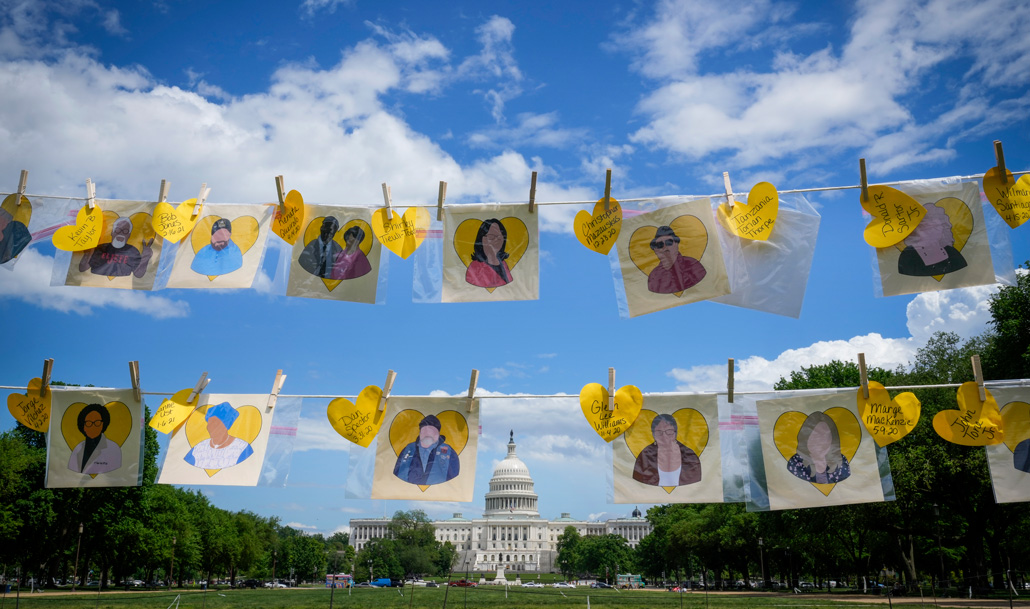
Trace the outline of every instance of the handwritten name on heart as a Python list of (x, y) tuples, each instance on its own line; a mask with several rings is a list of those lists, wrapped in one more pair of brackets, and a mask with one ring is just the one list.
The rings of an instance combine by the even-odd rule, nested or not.
[(862, 208), (874, 217), (865, 229), (863, 235), (866, 242), (873, 247), (882, 248), (893, 246), (909, 236), (926, 214), (925, 208), (913, 198), (903, 192), (888, 186), (873, 185), (868, 187), (868, 200), (860, 200)]
[(918, 423), (921, 412), (921, 404), (914, 394), (910, 392), (901, 393), (892, 400), (889, 394), (882, 384), (870, 380), (868, 384), (869, 398), (864, 397), (861, 388), (857, 392), (856, 398), (860, 419), (876, 443), (882, 447), (899, 440), (910, 433)]
[(984, 192), (995, 209), (1008, 225), (1013, 229), (1018, 227), (1030, 219), (1030, 174), (1021, 176), (1018, 181), (1014, 179), (1012, 173), (1006, 170), (1006, 181), (1002, 180), (1000, 172), (996, 166), (985, 173), (982, 184)]
[(102, 235), (103, 221), (103, 212), (99, 205), (95, 204), (92, 210), (84, 205), (77, 213), (75, 224), (70, 226), (64, 226), (56, 230), (52, 238), (52, 242), (57, 249), (74, 252), (95, 248), (98, 244)]
[(8, 409), (16, 421), (36, 431), (44, 433), (48, 431), (51, 408), (51, 402), (52, 392), (48, 390), (45, 396), (40, 397), (40, 389), (42, 382), (40, 378), (34, 378), (29, 381), (25, 394), (9, 394), (8, 399)]
[(156, 233), (172, 243), (176, 243), (190, 233), (200, 216), (193, 217), (193, 211), (196, 205), (196, 198), (181, 202), (177, 207), (165, 202), (160, 202), (155, 205), (152, 226)]
[(637, 387), (631, 385), (623, 386), (616, 391), (613, 410), (608, 410), (609, 394), (607, 388), (597, 383), (590, 383), (583, 387), (579, 396), (581, 408), (585, 417), (599, 436), (607, 442), (610, 442), (624, 433), (630, 428), (639, 415), (643, 404), (643, 395)]
[(301, 193), (295, 190), (291, 190), (287, 194), (283, 205), (277, 206), (272, 224), (272, 231), (292, 246), (295, 242), (300, 234), (305, 216), (305, 207)]
[(179, 391), (170, 398), (165, 399), (160, 405), (148, 425), (161, 433), (168, 434), (178, 429), (189, 417), (200, 401), (200, 394), (196, 395), (191, 403), (187, 400), (194, 389), (188, 388)]
[(621, 206), (616, 199), (610, 197), (607, 212), (605, 208), (603, 197), (595, 205), (591, 213), (581, 209), (574, 218), (574, 231), (578, 240), (590, 250), (607, 255), (618, 238), (621, 228), (623, 214)]
[(387, 209), (383, 208), (377, 210), (372, 214), (371, 223), (374, 235), (382, 245), (403, 259), (407, 259), (410, 255), (414, 253), (424, 240), (431, 222), (431, 218), (427, 209), (419, 207), (408, 207), (402, 217), (395, 211), (388, 217)]
[(937, 413), (933, 420), (933, 429), (946, 441), (965, 446), (984, 446), (998, 444), (1004, 442), (1003, 423), (996, 400), (990, 392), (985, 389), (986, 401), (980, 403), (977, 383), (973, 382), (966, 382), (959, 387), (956, 397), (958, 409), (943, 410)]
[(363, 447), (367, 447), (376, 436), (383, 423), (384, 419), (378, 411), (378, 407), (381, 399), (382, 391), (380, 387), (371, 385), (364, 388), (357, 397), (356, 404), (345, 398), (337, 398), (332, 400), (327, 407), (327, 416), (332, 427), (344, 438)]
[(774, 185), (765, 181), (755, 185), (749, 193), (746, 204), (736, 202), (731, 209), (727, 203), (720, 204), (717, 209), (717, 216), (720, 222), (730, 233), (742, 238), (752, 240), (768, 240), (772, 233), (778, 214), (778, 194)]

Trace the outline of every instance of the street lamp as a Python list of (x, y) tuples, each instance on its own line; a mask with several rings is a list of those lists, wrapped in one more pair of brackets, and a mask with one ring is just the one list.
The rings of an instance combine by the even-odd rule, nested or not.
[(78, 528), (78, 538), (74, 571), (72, 579), (73, 580), (72, 589), (74, 593), (76, 586), (76, 582), (78, 574), (78, 568), (79, 554), (81, 546), (81, 539), (83, 531), (83, 525), (80, 521)]
[(933, 508), (936, 524), (936, 530), (938, 546), (938, 551), (940, 566), (940, 575), (939, 579), (942, 588), (946, 588), (948, 584), (944, 581), (945, 575), (941, 538), (940, 513), (939, 505), (934, 502)]
[(172, 540), (172, 549), (170, 562), (169, 575), (169, 590), (173, 589), (172, 588), (174, 576), (174, 557), (177, 538), (173, 535)]
[(373, 562), (372, 558), (368, 558), (369, 572), (369, 582), (373, 581)]
[(758, 540), (758, 544), (760, 552), (760, 560), (762, 579), (762, 586), (763, 588), (767, 587), (767, 582), (765, 569), (764, 562), (764, 549), (763, 538), (759, 536)]

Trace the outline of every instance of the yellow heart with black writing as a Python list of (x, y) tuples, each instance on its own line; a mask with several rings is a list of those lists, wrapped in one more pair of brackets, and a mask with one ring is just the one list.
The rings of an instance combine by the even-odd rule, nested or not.
[[(968, 241), (973, 229), (973, 215), (965, 201), (955, 197), (946, 197), (935, 202), (934, 205), (944, 210), (951, 224), (952, 237), (954, 242), (953, 246), (957, 251), (961, 252)], [(904, 251), (907, 244), (903, 241), (894, 245), (900, 251)], [(933, 276), (939, 283), (945, 275), (935, 275)]]
[(1030, 219), (1030, 174), (1021, 176), (1017, 182), (1012, 173), (1006, 170), (1006, 181), (1002, 181), (1000, 172), (996, 166), (987, 171), (982, 182), (984, 192), (994, 208), (1006, 223), (1013, 229), (1018, 227)]
[(408, 207), (402, 216), (393, 210), (388, 219), (388, 211), (385, 207), (377, 210), (372, 214), (371, 222), (374, 234), (382, 245), (403, 259), (407, 259), (419, 247), (426, 237), (431, 221), (431, 217), (427, 209), (419, 207)]
[(1030, 438), (1030, 404), (1020, 401), (1007, 402), (1000, 410), (1004, 432), (1004, 443), (1013, 453), (1019, 443)]
[(893, 246), (908, 236), (918, 225), (926, 214), (925, 208), (913, 198), (899, 190), (884, 185), (872, 185), (867, 188), (868, 200), (863, 200), (859, 197), (862, 208), (871, 215), (872, 219), (865, 229), (863, 235), (866, 242), (873, 247), (882, 248)]
[(10, 394), (7, 401), (9, 411), (17, 422), (38, 432), (47, 433), (49, 426), (49, 421), (51, 410), (51, 402), (52, 392), (48, 390), (45, 396), (40, 397), (40, 390), (42, 383), (41, 378), (33, 378), (28, 382), (26, 394)]
[(591, 213), (581, 209), (574, 218), (574, 231), (578, 240), (590, 250), (607, 255), (620, 234), (623, 214), (621, 206), (615, 198), (609, 198), (608, 210), (605, 210), (605, 201), (602, 197), (595, 205)]
[(946, 441), (965, 446), (985, 446), (998, 444), (1004, 442), (1004, 431), (1002, 418), (995, 399), (989, 390), (985, 390), (986, 401), (980, 402), (978, 386), (975, 382), (965, 382), (959, 388), (956, 395), (958, 409), (943, 410), (934, 415), (933, 428)]
[[(151, 215), (144, 212), (138, 212), (128, 217), (132, 225), (131, 233), (126, 243), (136, 248), (138, 252), (143, 252), (145, 241), (151, 246), (157, 234), (152, 226)], [(98, 245), (112, 242), (114, 224), (120, 217), (118, 213), (106, 209), (103, 213), (103, 230)], [(110, 281), (114, 280), (116, 276), (107, 276)]]
[[(106, 438), (121, 447), (129, 436), (133, 424), (131, 412), (123, 402), (113, 401), (102, 405), (107, 409), (110, 416), (110, 423), (102, 433)], [(61, 433), (67, 445), (72, 451), (85, 440), (85, 435), (79, 430), (77, 421), (79, 414), (88, 405), (83, 402), (77, 402), (70, 405), (65, 412), (61, 421)], [(94, 479), (99, 474), (89, 474)]]
[(192, 387), (179, 391), (169, 398), (164, 399), (150, 421), (149, 426), (161, 433), (168, 434), (178, 429), (187, 419), (199, 403), (200, 394), (194, 396), (192, 403), (187, 400), (193, 391)]
[(152, 224), (153, 230), (163, 238), (173, 243), (177, 243), (192, 231), (200, 216), (193, 216), (193, 211), (196, 206), (197, 198), (182, 201), (177, 207), (165, 202), (158, 202), (154, 209)]
[[(253, 443), (260, 433), (262, 424), (262, 416), (257, 407), (250, 405), (244, 405), (234, 409), (239, 414), (228, 430), (229, 435), (243, 440), (249, 444)], [(210, 440), (210, 434), (207, 428), (206, 411), (215, 404), (208, 404), (194, 410), (187, 419), (184, 427), (187, 441), (191, 449), (202, 442)], [(204, 469), (210, 478), (222, 469)]]
[[(693, 408), (685, 408), (675, 411), (671, 416), (677, 421), (676, 440), (692, 450), (699, 458), (707, 446), (709, 439), (709, 425), (703, 414)], [(655, 442), (652, 430), (652, 422), (659, 413), (646, 409), (641, 409), (637, 418), (623, 436), (626, 443), (635, 458), (649, 445)], [(669, 495), (677, 486), (662, 486)]]
[(878, 446), (885, 446), (906, 436), (917, 426), (921, 412), (921, 405), (917, 397), (911, 392), (902, 393), (891, 399), (889, 394), (882, 384), (871, 380), (868, 384), (869, 399), (865, 398), (860, 387), (856, 395), (859, 418)]
[[(419, 423), (427, 416), (419, 411), (412, 409), (405, 409), (397, 414), (392, 421), (389, 431), (389, 439), (395, 455), (399, 457), (404, 448), (419, 438)], [(440, 438), (446, 438), (446, 443), (451, 446), (457, 455), (461, 454), (468, 442), (469, 434), (468, 422), (460, 412), (448, 410), (435, 415), (441, 424), (440, 433)], [(432, 485), (416, 485), (423, 493)]]
[(643, 403), (643, 396), (638, 387), (630, 385), (624, 386), (616, 390), (613, 410), (608, 410), (609, 396), (607, 388), (598, 383), (589, 383), (582, 388), (579, 397), (581, 409), (587, 420), (598, 435), (607, 442), (611, 441), (626, 432), (635, 422), (641, 411)]
[(290, 190), (284, 198), (284, 204), (277, 206), (272, 224), (272, 231), (291, 245), (295, 244), (300, 233), (306, 211), (301, 193), (295, 190)]
[(728, 203), (720, 204), (717, 209), (717, 218), (727, 231), (738, 237), (751, 240), (768, 240), (773, 230), (778, 214), (778, 194), (774, 185), (768, 182), (761, 182), (752, 187), (748, 195), (746, 204), (735, 202), (731, 209)]
[(57, 249), (74, 252), (95, 248), (98, 244), (101, 236), (103, 225), (103, 210), (96, 203), (91, 211), (86, 204), (77, 212), (75, 224), (70, 226), (63, 226), (57, 229), (53, 235), (52, 242)]
[[(503, 250), (509, 255), (504, 261), (507, 265), (509, 272), (513, 271), (529, 247), (529, 234), (528, 229), (523, 221), (514, 217), (506, 217), (498, 220), (504, 228), (506, 233), (506, 238)], [(453, 246), (459, 258), (466, 268), (471, 264), (479, 230), (485, 221), (480, 219), (470, 218), (461, 222), (455, 230)], [(497, 288), (483, 288), (491, 293)]]
[[(706, 250), (709, 240), (707, 230), (703, 222), (695, 216), (689, 215), (684, 215), (676, 218), (668, 225), (680, 240), (678, 244), (679, 254), (700, 261)], [(644, 226), (635, 230), (630, 238), (629, 249), (630, 258), (636, 267), (647, 276), (661, 263), (650, 245), (659, 227), (654, 226)], [(681, 291), (673, 293), (678, 297), (685, 292)]]
[[(851, 411), (842, 407), (834, 407), (822, 412), (835, 423), (840, 443), (841, 454), (849, 463), (853, 461), (861, 442), (861, 427), (859, 421)], [(790, 411), (780, 415), (774, 425), (773, 431), (774, 443), (782, 457), (789, 462), (794, 456), (798, 455), (798, 436), (809, 415), (796, 411)], [(809, 483), (827, 497), (837, 483), (823, 483), (810, 482)]]
[[(335, 233), (332, 240), (337, 243), (343, 251), (348, 247), (343, 236), (354, 226), (361, 230), (362, 239), (358, 247), (367, 257), (374, 243), (372, 231), (368, 223), (359, 219), (353, 219), (348, 222)], [(321, 226), (327, 216), (319, 216), (310, 221), (304, 232), (303, 243), (308, 246), (312, 241), (320, 238)], [(331, 279), (321, 278), (322, 282), (331, 293), (344, 279)]]
[(383, 418), (378, 408), (383, 391), (377, 386), (371, 385), (364, 388), (353, 402), (345, 398), (334, 398), (327, 406), (327, 416), (332, 427), (344, 438), (363, 447), (367, 447), (376, 436), (383, 423)]
[[(230, 240), (241, 250), (241, 255), (245, 255), (256, 242), (259, 234), (259, 221), (251, 216), (242, 216), (231, 220)], [(191, 245), (195, 254), (205, 247), (211, 244), (211, 228), (221, 217), (212, 215), (201, 218), (191, 236)], [(218, 275), (208, 275), (209, 280), (213, 281)]]

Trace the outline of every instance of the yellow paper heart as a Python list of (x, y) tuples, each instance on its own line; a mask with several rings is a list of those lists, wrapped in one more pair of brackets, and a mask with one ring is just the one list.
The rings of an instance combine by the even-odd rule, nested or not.
[(864, 398), (861, 388), (857, 391), (856, 397), (859, 415), (862, 422), (876, 443), (882, 447), (901, 439), (913, 430), (919, 421), (921, 410), (921, 404), (914, 394), (910, 392), (901, 393), (892, 400), (883, 385), (874, 381), (868, 383), (869, 399)]
[(71, 226), (64, 226), (56, 230), (52, 238), (52, 242), (57, 249), (74, 252), (95, 248), (99, 243), (103, 226), (103, 210), (96, 204), (91, 212), (86, 204), (78, 211), (75, 224)]
[[(840, 453), (849, 463), (853, 461), (861, 442), (861, 427), (859, 421), (850, 410), (840, 407), (833, 407), (823, 412), (835, 425), (840, 444)], [(798, 455), (798, 436), (810, 415), (795, 411), (791, 411), (781, 414), (774, 425), (773, 436), (775, 445), (784, 459), (790, 463), (791, 459)], [(827, 497), (837, 483), (822, 483), (810, 482), (810, 484)]]
[[(103, 436), (121, 447), (129, 436), (133, 424), (131, 412), (123, 402), (114, 401), (103, 404), (110, 416), (110, 423), (103, 432)], [(64, 413), (61, 423), (62, 436), (70, 449), (74, 451), (76, 447), (85, 440), (85, 436), (78, 428), (78, 415), (87, 405), (84, 401), (71, 404)], [(89, 474), (94, 479), (99, 474)]]
[(156, 233), (172, 243), (176, 243), (190, 233), (199, 218), (193, 216), (193, 211), (196, 204), (196, 197), (182, 202), (176, 207), (166, 202), (160, 202), (155, 205), (152, 226)]
[(301, 230), (306, 210), (301, 193), (295, 190), (290, 190), (285, 197), (285, 205), (277, 206), (272, 224), (272, 231), (291, 245), (295, 244)]
[[(426, 415), (417, 410), (407, 409), (398, 413), (394, 418), (389, 431), (389, 439), (395, 455), (399, 457), (404, 447), (419, 438), (419, 423)], [(440, 438), (446, 438), (446, 443), (451, 446), (459, 456), (468, 443), (469, 431), (467, 420), (460, 412), (448, 410), (435, 415), (440, 422)], [(423, 493), (432, 485), (416, 485)]]
[(595, 205), (591, 214), (583, 209), (577, 213), (574, 220), (574, 231), (578, 239), (585, 247), (599, 253), (607, 255), (620, 234), (623, 214), (621, 206), (615, 198), (609, 198), (609, 208), (605, 212), (605, 205), (603, 197)]
[[(507, 234), (501, 251), (507, 253), (508, 257), (501, 262), (501, 266), (506, 266), (510, 274), (528, 249), (529, 245), (529, 234), (528, 229), (521, 219), (513, 217), (507, 217), (502, 219), (489, 219), (485, 220), (470, 218), (461, 222), (455, 230), (453, 246), (463, 264), (468, 267), (473, 264), (473, 257), (478, 234), (481, 227), (491, 227), (499, 221)], [(511, 282), (505, 281), (490, 287), (469, 281), (470, 276), (467, 272), (466, 281), (473, 285), (486, 288), (491, 294), (496, 288)], [(476, 266), (486, 264), (476, 260)]]
[(754, 186), (749, 193), (746, 204), (735, 202), (731, 210), (727, 203), (720, 204), (717, 209), (717, 217), (726, 230), (740, 238), (765, 241), (771, 236), (778, 214), (778, 194), (774, 185), (767, 182), (761, 182)]
[(985, 389), (986, 401), (980, 403), (977, 383), (973, 382), (966, 382), (959, 387), (956, 397), (958, 409), (943, 410), (934, 415), (933, 428), (946, 441), (965, 446), (985, 446), (998, 444), (1004, 441), (1004, 429), (1002, 425), (1002, 418), (995, 399), (989, 390)]
[(1004, 442), (1010, 451), (1014, 452), (1018, 444), (1030, 438), (1030, 404), (1019, 401), (1014, 401), (1008, 403), (1000, 409), (1004, 433)]
[(17, 394), (13, 393), (8, 396), (8, 409), (16, 421), (36, 431), (46, 433), (49, 427), (49, 421), (51, 410), (51, 402), (52, 392), (48, 390), (44, 397), (40, 397), (41, 378), (32, 378), (27, 385), (26, 394)]
[[(702, 221), (694, 215), (684, 215), (676, 218), (668, 225), (679, 239), (678, 248), (680, 255), (689, 258), (700, 261), (708, 246), (708, 233)], [(630, 238), (629, 249), (630, 258), (636, 267), (648, 276), (661, 263), (650, 245), (655, 236), (659, 227), (651, 226), (644, 226), (635, 230)], [(677, 297), (682, 295), (684, 291), (674, 292)]]
[(355, 404), (345, 398), (337, 398), (332, 400), (327, 407), (327, 416), (332, 427), (344, 438), (363, 447), (367, 447), (376, 436), (383, 422), (383, 418), (378, 410), (378, 406), (381, 400), (382, 391), (378, 386), (366, 386), (358, 396)]
[[(252, 444), (260, 433), (262, 424), (262, 417), (260, 412), (255, 406), (245, 405), (235, 409), (238, 414), (237, 418), (228, 429), (229, 435), (244, 440), (248, 444)], [(205, 416), (208, 409), (216, 405), (208, 404), (194, 410), (187, 420), (184, 427), (187, 441), (191, 449), (203, 441), (209, 441), (210, 437)], [(210, 478), (222, 469), (204, 469)]]
[[(374, 243), (372, 231), (368, 223), (359, 219), (353, 219), (337, 230), (332, 239), (344, 252), (348, 247), (344, 236), (353, 228), (359, 229), (358, 235), (362, 239), (357, 248), (367, 257)], [(306, 246), (310, 246), (312, 242), (320, 238), (320, 233), (325, 216), (320, 216), (311, 220), (304, 232), (303, 242)], [(334, 279), (320, 278), (330, 292), (334, 290), (345, 279)]]
[[(259, 234), (259, 221), (251, 216), (242, 216), (231, 220), (231, 240), (240, 250), (242, 255), (246, 254), (256, 242)], [(211, 228), (215, 222), (222, 219), (218, 216), (206, 216), (199, 221), (191, 236), (191, 244), (195, 254), (205, 247), (211, 244)], [(213, 281), (218, 275), (208, 275), (209, 280)]]
[(386, 208), (377, 209), (372, 215), (371, 222), (374, 234), (382, 245), (403, 259), (407, 259), (419, 247), (426, 237), (431, 221), (431, 217), (427, 209), (419, 207), (408, 207), (402, 217), (394, 210), (388, 222)]
[(609, 396), (607, 388), (598, 383), (589, 383), (582, 388), (579, 397), (581, 408), (587, 420), (602, 439), (609, 442), (626, 432), (633, 424), (639, 415), (643, 404), (643, 395), (637, 387), (631, 385), (623, 386), (616, 390), (614, 405), (614, 410), (608, 410), (608, 400)]
[(868, 187), (868, 200), (864, 201), (860, 198), (861, 207), (873, 217), (865, 229), (863, 235), (866, 242), (873, 247), (882, 248), (893, 246), (911, 234), (926, 214), (925, 208), (914, 199), (903, 192), (888, 186), (874, 185)]
[(1012, 173), (1006, 170), (1007, 181), (1003, 182), (998, 167), (993, 167), (983, 177), (983, 189), (988, 199), (999, 214), (1012, 229), (1017, 228), (1030, 218), (1030, 174), (1021, 176), (1017, 182)]
[[(676, 431), (676, 441), (691, 449), (699, 458), (707, 446), (709, 439), (709, 426), (704, 416), (697, 410), (690, 408), (676, 410), (672, 415), (677, 422)], [(651, 427), (654, 419), (659, 414), (647, 409), (641, 409), (637, 418), (623, 436), (626, 443), (634, 457), (638, 457), (643, 449), (655, 442)], [(677, 486), (662, 486), (669, 495)]]
[(188, 402), (189, 395), (193, 392), (193, 388), (187, 388), (176, 393), (162, 402), (149, 422), (149, 426), (161, 433), (168, 434), (178, 429), (187, 419), (198, 405), (200, 398), (199, 394), (194, 397), (192, 402)]

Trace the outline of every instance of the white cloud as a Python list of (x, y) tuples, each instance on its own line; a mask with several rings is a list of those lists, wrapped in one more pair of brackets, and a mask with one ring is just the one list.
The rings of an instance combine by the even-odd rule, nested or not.
[(287, 522), (284, 526), (304, 531), (314, 531), (318, 529), (318, 527), (297, 522)]
[(305, 16), (312, 19), (317, 13), (322, 12), (334, 13), (338, 7), (351, 4), (352, 0), (305, 0), (300, 4), (300, 9)]
[(123, 27), (120, 21), (120, 14), (118, 10), (113, 9), (104, 13), (102, 21), (102, 27), (110, 34), (120, 36), (124, 36), (128, 34), (128, 30)]
[(479, 91), (492, 107), (492, 114), (496, 122), (504, 122), (504, 104), (522, 93), (523, 75), (514, 57), (514, 47), (512, 42), (515, 26), (509, 19), (495, 15), (475, 30), (482, 47), (481, 52), (464, 60), (456, 70), (461, 77), (479, 80), (493, 79), (497, 82), (495, 87)]
[(579, 146), (589, 133), (587, 129), (566, 128), (558, 127), (559, 117), (557, 111), (543, 114), (525, 113), (520, 114), (516, 117), (517, 125), (510, 127), (494, 127), (472, 132), (466, 140), (470, 146), (480, 148), (500, 148), (508, 146), (531, 146), (557, 148), (565, 148)]
[(341, 437), (331, 426), (326, 424), (326, 419), (322, 418), (302, 418), (298, 419), (297, 437), (304, 440), (294, 444), (294, 452), (301, 452), (313, 450), (325, 450), (349, 453), (350, 442)]
[(998, 285), (988, 285), (937, 292), (919, 294), (907, 305), (907, 328), (916, 342), (924, 344), (933, 333), (940, 331), (954, 332), (963, 338), (970, 338), (987, 331), (991, 317), (988, 298), (999, 291)]

